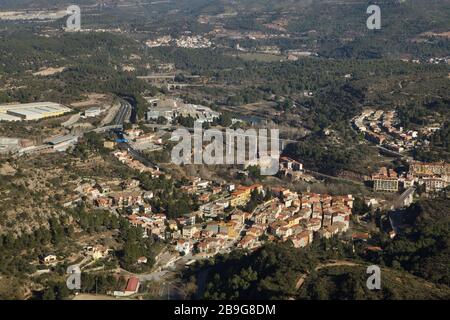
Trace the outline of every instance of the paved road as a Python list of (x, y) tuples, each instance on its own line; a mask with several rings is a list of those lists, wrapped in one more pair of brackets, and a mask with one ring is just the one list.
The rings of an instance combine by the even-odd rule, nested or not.
[(314, 171), (305, 169), (304, 171), (313, 175), (314, 175), (331, 179), (339, 181), (342, 181), (351, 183), (356, 184), (362, 186), (364, 186), (364, 183), (361, 182), (343, 178), (332, 176)]
[(405, 215), (404, 210), (400, 210), (405, 207), (403, 204), (403, 202), (406, 198), (412, 196), (416, 190), (415, 186), (408, 189), (403, 193), (401, 194), (397, 200), (395, 200), (392, 206), (392, 209), (396, 209), (393, 211), (388, 213), (388, 216), (390, 224), (395, 233), (397, 234), (399, 233), (401, 228), (405, 223), (405, 222), (408, 217), (409, 216)]
[(129, 121), (131, 114), (132, 108), (130, 104), (126, 102), (122, 101), (121, 100), (121, 105), (119, 110), (114, 120), (114, 124), (117, 125), (123, 125), (125, 121), (126, 122)]
[(384, 152), (390, 155), (391, 155), (398, 157), (403, 158), (406, 156), (404, 155), (399, 153), (392, 150), (390, 150), (381, 146), (377, 146), (378, 148), (379, 149)]
[(142, 155), (140, 152), (134, 149), (133, 148), (129, 143), (118, 143), (118, 146), (120, 149), (128, 151), (129, 154), (136, 160), (140, 162), (146, 166), (150, 168), (155, 168), (158, 166), (154, 164), (149, 160), (143, 156)]
[(100, 133), (118, 129), (121, 130), (123, 129), (123, 125), (108, 125), (110, 126), (106, 126), (97, 128), (89, 131)]
[(392, 150), (390, 150), (381, 146), (377, 146), (378, 149), (382, 151), (388, 155), (397, 157), (401, 159), (404, 159), (409, 162), (414, 160), (413, 159), (413, 158), (405, 154), (403, 154), (396, 152)]
[(105, 126), (110, 124), (115, 118), (119, 110), (121, 105), (120, 102), (117, 102), (112, 105), (107, 112), (107, 113), (100, 123), (100, 126)]
[[(125, 150), (136, 160), (140, 162), (146, 166), (152, 168), (158, 167), (146, 158), (129, 143), (124, 142), (122, 143), (118, 143), (118, 147), (123, 150)], [(126, 101), (121, 101), (121, 106), (114, 121), (115, 125), (119, 126), (124, 124), (124, 122), (129, 120), (131, 116), (132, 112), (132, 106)], [(118, 133), (118, 138), (123, 138), (119, 135)]]
[(409, 197), (413, 196), (413, 195), (416, 190), (416, 188), (415, 187), (411, 187), (406, 190), (406, 191), (402, 193), (398, 199), (394, 202), (394, 209), (398, 209), (404, 207), (405, 207), (404, 203)]

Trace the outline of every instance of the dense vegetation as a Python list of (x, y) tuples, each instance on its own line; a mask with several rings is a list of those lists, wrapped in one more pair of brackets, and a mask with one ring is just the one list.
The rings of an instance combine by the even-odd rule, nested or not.
[[(76, 34), (64, 33), (50, 37), (46, 37), (26, 31), (18, 30), (4, 36), (0, 36), (0, 72), (9, 76), (0, 78), (0, 84), (13, 88), (0, 93), (0, 102), (15, 102), (52, 101), (64, 103), (69, 103), (80, 99), (83, 94), (101, 92), (108, 92), (123, 96), (135, 96), (138, 107), (147, 108), (140, 94), (146, 91), (155, 95), (157, 90), (131, 74), (120, 70), (122, 65), (134, 54), (141, 54), (142, 48), (129, 38), (110, 34)], [(65, 68), (62, 72), (43, 77), (30, 74), (49, 67), (56, 68)], [(141, 110), (139, 116), (143, 115)]]
[(388, 265), (401, 268), (435, 283), (450, 286), (450, 272), (449, 268), (450, 262), (450, 199), (443, 196), (430, 200), (425, 200), (414, 204), (403, 213), (409, 218), (409, 224), (407, 228), (391, 242), (384, 243), (384, 251), (383, 258)]
[(436, 131), (431, 137), (429, 146), (424, 148), (416, 148), (414, 151), (414, 155), (417, 160), (427, 162), (435, 162), (445, 160), (443, 161), (450, 162), (450, 122), (445, 122), (440, 130)]
[(232, 252), (228, 257), (218, 257), (214, 266), (209, 272), (206, 288), (203, 298), (208, 299), (252, 299), (285, 298), (295, 292), (295, 283), (297, 282), (299, 275), (305, 273), (314, 267), (316, 260), (314, 256), (305, 251), (301, 252), (286, 245), (269, 245), (250, 255), (246, 255), (242, 252)]
[[(422, 279), (413, 276), (404, 271), (389, 269), (382, 267), (382, 290), (368, 290), (366, 284), (367, 279), (366, 268), (369, 264), (351, 253), (351, 249), (336, 241), (326, 241), (307, 249), (296, 249), (286, 244), (270, 244), (252, 253), (234, 252), (228, 256), (216, 258), (215, 263), (211, 266), (204, 266), (202, 270), (207, 273), (206, 287), (202, 298), (207, 299), (286, 299), (290, 298), (301, 299), (365, 299), (369, 300), (388, 299), (447, 299), (450, 295), (450, 288), (444, 285), (434, 285)], [(346, 258), (351, 265), (333, 266), (333, 260)]]
[[(39, 264), (39, 260), (50, 253), (55, 254), (59, 257), (67, 255), (74, 251), (79, 253), (82, 249), (73, 243), (81, 234), (75, 230), (80, 229), (82, 233), (92, 235), (107, 231), (118, 231), (120, 236), (115, 239), (122, 248), (103, 261), (102, 265), (112, 269), (119, 265), (125, 269), (135, 272), (143, 272), (152, 268), (154, 264), (154, 258), (162, 248), (162, 244), (156, 243), (152, 238), (142, 239), (143, 231), (140, 227), (131, 227), (124, 217), (117, 217), (108, 212), (100, 210), (90, 210), (81, 205), (73, 209), (67, 210), (67, 215), (60, 218), (53, 217), (48, 222), (49, 227), (43, 227), (31, 233), (16, 237), (11, 233), (4, 234), (0, 238), (0, 253), (3, 257), (0, 261), (0, 273), (6, 276), (21, 277), (25, 274), (30, 275), (45, 266)], [(45, 289), (43, 293), (37, 294), (36, 298), (52, 300), (66, 298), (69, 294), (65, 282), (65, 275), (68, 265), (66, 262), (50, 268), (60, 277), (42, 277), (35, 280), (44, 285)], [(106, 293), (107, 289), (117, 288), (120, 284), (117, 279), (101, 274), (83, 274), (83, 292), (98, 292)], [(139, 265), (136, 260), (144, 255), (148, 260), (147, 264)], [(9, 295), (0, 298), (8, 299), (13, 297)]]
[(338, 146), (332, 146), (322, 143), (317, 144), (317, 139), (309, 139), (305, 141), (295, 144), (291, 144), (286, 152), (286, 154), (305, 163), (308, 169), (322, 172), (334, 175), (341, 173), (342, 170), (351, 168), (353, 172), (368, 173), (368, 169), (362, 166), (362, 161), (366, 159), (368, 154), (373, 154), (373, 150), (366, 146), (362, 146), (357, 150), (349, 148), (342, 148)]
[(150, 175), (144, 173), (138, 176), (142, 187), (146, 190), (153, 191), (154, 195), (150, 202), (151, 203), (153, 212), (158, 213), (164, 213), (170, 219), (172, 219), (180, 217), (198, 209), (198, 205), (195, 197), (190, 196), (180, 190), (180, 185), (171, 179), (167, 179), (163, 176), (154, 180)]
[[(450, 288), (443, 286), (435, 286), (419, 278), (414, 277), (404, 272), (390, 269), (382, 269), (382, 290), (368, 290), (366, 284), (367, 279), (366, 268), (362, 267), (348, 267), (342, 267), (326, 268), (322, 269), (308, 277), (298, 294), (300, 299), (327, 300), (347, 299), (352, 300), (401, 300), (406, 299), (411, 300), (416, 299), (420, 300), (427, 299), (448, 299), (450, 296)], [(404, 284), (407, 280), (407, 285)]]

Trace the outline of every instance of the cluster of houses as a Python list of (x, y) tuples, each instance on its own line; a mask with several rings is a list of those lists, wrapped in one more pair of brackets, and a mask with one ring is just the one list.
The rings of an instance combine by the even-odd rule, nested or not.
[[(193, 255), (199, 257), (207, 257), (236, 248), (253, 249), (257, 248), (267, 241), (291, 241), (296, 248), (308, 246), (313, 240), (315, 235), (326, 238), (348, 232), (354, 199), (352, 195), (338, 196), (310, 193), (299, 193), (279, 187), (271, 189), (271, 199), (259, 204), (253, 212), (245, 212), (244, 209), (255, 193), (266, 196), (267, 191), (259, 184), (246, 186), (210, 181), (195, 177), (179, 189), (184, 193), (197, 197), (200, 206), (198, 210), (171, 220), (163, 213), (153, 213), (148, 200), (153, 199), (153, 193), (140, 190), (139, 180), (113, 181), (106, 183), (88, 182), (80, 185), (77, 190), (97, 206), (106, 209), (127, 208), (127, 218), (132, 225), (143, 227), (145, 237), (153, 237), (172, 245), (172, 249), (182, 255)], [(397, 192), (402, 184), (405, 189), (417, 184), (425, 184), (427, 191), (439, 190), (449, 185), (450, 163), (423, 163), (415, 162), (410, 165), (409, 172), (399, 175), (393, 169), (383, 168), (372, 176), (375, 191)], [(282, 158), (280, 167), (290, 174), (301, 173), (303, 169), (302, 164), (288, 158)], [(92, 247), (90, 253), (94, 257), (108, 255), (107, 251)]]
[(140, 188), (140, 182), (134, 179), (124, 180), (125, 181), (113, 180), (106, 183), (91, 181), (83, 183), (75, 190), (80, 194), (99, 208), (108, 209), (125, 208), (130, 214), (137, 213), (151, 213), (151, 207), (146, 200), (150, 200), (154, 197), (153, 192), (149, 191), (145, 191)]
[(193, 213), (174, 219), (167, 219), (166, 214), (153, 214), (131, 215), (127, 217), (131, 225), (143, 227), (146, 236), (151, 236), (165, 241), (173, 245), (173, 249), (181, 254), (186, 255), (196, 250), (200, 254), (217, 254), (227, 241), (236, 239), (237, 233), (234, 231), (236, 226), (231, 222), (218, 222), (211, 219), (205, 221), (198, 222), (199, 219), (204, 219), (200, 212), (193, 212)]
[(417, 183), (420, 185), (425, 184), (425, 192), (436, 192), (446, 188), (450, 185), (450, 163), (441, 162), (435, 163), (427, 163), (415, 162), (410, 164), (408, 177), (415, 183)]
[(116, 151), (112, 153), (121, 163), (125, 164), (131, 168), (140, 172), (147, 172), (151, 174), (152, 178), (156, 178), (162, 175), (164, 174), (156, 167), (155, 168), (149, 167), (145, 165), (137, 160), (133, 159), (133, 157), (127, 152), (129, 151)]
[(295, 160), (288, 157), (280, 157), (279, 162), (279, 168), (278, 175), (282, 177), (287, 177), (295, 181), (296, 180), (305, 180), (305, 176), (306, 176), (304, 171), (303, 164)]
[[(164, 215), (155, 215), (155, 217), (129, 217), (134, 221), (153, 233), (153, 235), (157, 234), (173, 245), (175, 250), (184, 255), (190, 254), (200, 257), (208, 257), (229, 250), (234, 247), (252, 250), (260, 246), (265, 241), (290, 241), (298, 248), (308, 246), (313, 240), (313, 236), (316, 232), (319, 237), (329, 238), (336, 234), (345, 233), (349, 228), (350, 218), (354, 200), (351, 195), (343, 196), (333, 196), (310, 193), (299, 194), (283, 188), (276, 188), (272, 190), (275, 197), (268, 201), (261, 204), (251, 213), (234, 208), (229, 212), (222, 212), (220, 219), (215, 219), (201, 211), (194, 212), (186, 216), (173, 220), (167, 220)], [(265, 192), (260, 184), (248, 187), (237, 187), (231, 195), (231, 199), (239, 199), (235, 204), (241, 206), (250, 200), (252, 191)]]
[(366, 139), (379, 145), (382, 145), (388, 149), (399, 153), (413, 148), (417, 144), (418, 132), (412, 130), (404, 131), (403, 127), (398, 127), (396, 124), (396, 111), (388, 111), (367, 109), (362, 112), (362, 114), (353, 119), (353, 126), (360, 132), (364, 133)]
[[(77, 190), (86, 198), (91, 200), (97, 207), (108, 209), (123, 208), (127, 209), (127, 218), (131, 225), (142, 227), (144, 231), (144, 236), (159, 239), (173, 246), (173, 250), (183, 255), (191, 254), (200, 257), (207, 257), (236, 248), (255, 249), (267, 241), (292, 241), (295, 247), (304, 247), (312, 242), (314, 234), (327, 238), (340, 233), (345, 233), (348, 229), (354, 199), (351, 195), (343, 196), (333, 196), (310, 193), (301, 194), (282, 188), (273, 188), (271, 192), (272, 198), (261, 204), (267, 193), (261, 184), (246, 186), (214, 182), (195, 177), (181, 187), (181, 191), (196, 197), (201, 204), (198, 210), (171, 220), (164, 213), (153, 213), (148, 200), (153, 199), (153, 193), (140, 190), (139, 180), (113, 181), (107, 183), (89, 182), (80, 185)], [(290, 159), (282, 159), (284, 169), (293, 173), (302, 171), (302, 165)], [(256, 193), (264, 197), (257, 197), (259, 204), (253, 212), (247, 212), (243, 210)], [(107, 251), (91, 247), (89, 251), (93, 256), (108, 254)]]
[[(188, 254), (194, 252), (205, 255), (216, 254), (228, 242), (237, 240), (245, 218), (244, 213), (234, 208), (245, 205), (251, 198), (252, 191), (263, 192), (263, 185), (237, 186), (233, 184), (217, 184), (197, 178), (193, 178), (188, 185), (181, 187), (182, 191), (192, 195), (197, 195), (200, 202), (204, 203), (199, 210), (174, 219), (168, 219), (165, 214), (138, 213), (127, 216), (132, 225), (140, 226), (145, 230), (145, 234), (173, 244), (175, 250), (182, 254)], [(227, 218), (227, 210), (233, 212), (231, 221), (222, 221), (217, 218)], [(215, 199), (210, 201), (214, 197)]]
[[(183, 255), (191, 254), (208, 257), (235, 247), (250, 249), (256, 248), (266, 241), (292, 241), (296, 247), (303, 247), (312, 242), (314, 233), (327, 238), (338, 233), (347, 232), (353, 203), (353, 196), (335, 197), (310, 193), (299, 194), (283, 188), (272, 189), (273, 198), (261, 204), (251, 213), (241, 210), (252, 198), (255, 193), (266, 195), (266, 190), (259, 184), (248, 186), (215, 183), (193, 177), (189, 183), (181, 188), (183, 192), (197, 195), (199, 199), (203, 196), (203, 203), (198, 210), (171, 220), (163, 213), (153, 213), (147, 200), (152, 199), (154, 193), (141, 191), (138, 180), (116, 181), (108, 183), (87, 182), (79, 186), (78, 192), (101, 208), (110, 209), (125, 207), (128, 213), (127, 218), (131, 225), (142, 227), (144, 231), (144, 237), (153, 237), (173, 245), (172, 249)], [(108, 255), (108, 250), (96, 247), (90, 247), (85, 250), (96, 259)]]
[(208, 48), (212, 46), (213, 44), (211, 40), (205, 37), (199, 35), (191, 36), (184, 35), (179, 38), (175, 40), (175, 42), (178, 47), (187, 48)]
[(430, 58), (427, 60), (416, 58), (402, 58), (401, 61), (406, 62), (411, 62), (417, 64), (425, 63), (432, 64), (450, 64), (450, 56), (445, 56), (447, 57), (434, 57)]
[(274, 188), (272, 191), (276, 197), (260, 206), (255, 211), (249, 218), (251, 226), (237, 246), (244, 248), (255, 248), (261, 244), (260, 237), (265, 236), (270, 240), (292, 241), (295, 247), (305, 247), (313, 241), (313, 234), (316, 233), (321, 237), (329, 238), (334, 235), (346, 232), (349, 227), (350, 218), (353, 205), (353, 197), (350, 195), (340, 197), (310, 193), (299, 194), (283, 188)]
[(207, 38), (200, 35), (184, 35), (178, 38), (173, 38), (170, 36), (163, 36), (153, 40), (146, 41), (146, 45), (151, 48), (158, 47), (162, 47), (174, 45), (178, 47), (187, 48), (208, 48), (212, 46), (211, 40)]
[(407, 173), (397, 174), (394, 170), (382, 167), (377, 174), (372, 175), (371, 179), (373, 182), (374, 191), (385, 192), (398, 192), (400, 188), (407, 189), (416, 185), (423, 186), (425, 187), (425, 191), (430, 193), (437, 192), (446, 188), (450, 185), (450, 164), (445, 162), (431, 163), (412, 162), (409, 166), (409, 170)]
[(450, 57), (448, 56), (446, 57), (434, 57), (429, 59), (428, 62), (430, 64), (450, 64)]

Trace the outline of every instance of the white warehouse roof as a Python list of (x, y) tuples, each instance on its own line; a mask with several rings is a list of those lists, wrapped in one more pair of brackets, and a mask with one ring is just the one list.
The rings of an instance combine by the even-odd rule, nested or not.
[(38, 103), (14, 104), (8, 104), (0, 105), (0, 118), (8, 121), (27, 120), (35, 120), (50, 117), (63, 115), (64, 113), (71, 112), (71, 109), (56, 103), (50, 102), (36, 102)]

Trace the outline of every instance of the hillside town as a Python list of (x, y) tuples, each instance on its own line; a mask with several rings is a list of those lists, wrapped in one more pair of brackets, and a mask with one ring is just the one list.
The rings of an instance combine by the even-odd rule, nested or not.
[(411, 150), (415, 147), (426, 143), (427, 142), (419, 139), (419, 132), (422, 137), (426, 137), (431, 135), (440, 128), (439, 124), (421, 128), (420, 132), (412, 130), (404, 130), (403, 127), (399, 126), (395, 111), (388, 111), (367, 109), (359, 116), (353, 119), (353, 125), (359, 132), (363, 133), (366, 139), (378, 145), (380, 145), (390, 150), (400, 153)]
[[(78, 206), (81, 202), (126, 218), (132, 226), (142, 228), (144, 238), (151, 238), (166, 244), (171, 252), (188, 261), (192, 259), (204, 259), (236, 249), (254, 250), (269, 242), (292, 242), (295, 248), (304, 248), (318, 238), (329, 238), (351, 232), (351, 217), (355, 198), (349, 194), (340, 196), (307, 192), (297, 192), (281, 186), (269, 187), (259, 184), (246, 186), (233, 183), (223, 183), (191, 177), (189, 183), (180, 186), (180, 191), (192, 198), (196, 198), (199, 204), (198, 209), (180, 217), (170, 218), (162, 211), (151, 207), (154, 192), (144, 190), (139, 179), (100, 181), (85, 179), (74, 189), (77, 195), (63, 205), (67, 207)], [(394, 193), (403, 192), (411, 188), (424, 188), (425, 192), (431, 194), (443, 190), (450, 185), (450, 164), (444, 162), (436, 163), (425, 163), (414, 161), (409, 164), (408, 171), (399, 172), (391, 168), (383, 167), (369, 178), (375, 193)], [(151, 179), (170, 179), (171, 175), (158, 166), (144, 163), (140, 157), (136, 158), (136, 152), (155, 152), (163, 150), (167, 146), (166, 129), (148, 132), (135, 125), (131, 125), (121, 131), (122, 140), (105, 139), (102, 146), (120, 163), (141, 174), (148, 174)], [(359, 131), (364, 132), (367, 139), (399, 152), (405, 150), (392, 148), (393, 144), (412, 147), (418, 142), (417, 137), (418, 132), (412, 131), (403, 132), (402, 128), (397, 129), (394, 111), (382, 111), (366, 110), (361, 116), (354, 119), (353, 124)], [(200, 123), (212, 123), (220, 117), (220, 113), (201, 105), (189, 104), (177, 99), (160, 97), (147, 99), (149, 105), (145, 118), (150, 124), (165, 118), (166, 124), (175, 124), (179, 117), (191, 118)], [(2, 152), (17, 155), (70, 151), (82, 137), (69, 134), (46, 139), (43, 145), (35, 146), (33, 141), (25, 139), (1, 138)], [(279, 160), (279, 169), (276, 176), (282, 180), (311, 182), (317, 180), (305, 170), (303, 163), (283, 155)], [(84, 118), (99, 117), (103, 112), (98, 108), (89, 108), (79, 116)], [(247, 161), (240, 172), (247, 176), (252, 164)], [(94, 261), (109, 254), (97, 254), (94, 249)], [(50, 254), (44, 264), (56, 263)], [(374, 199), (367, 198), (367, 204), (374, 204)], [(119, 148), (120, 144), (125, 142), (128, 148)], [(433, 132), (433, 128), (426, 128), (427, 133)], [(61, 114), (50, 115), (54, 117)]]
[[(0, 300), (156, 300), (143, 305), (147, 314), (166, 309), (161, 300), (182, 300), (167, 314), (171, 318), (209, 318), (217, 318), (220, 311), (205, 301), (222, 301), (226, 315), (263, 317), (257, 306), (274, 306), (274, 318), (286, 319), (284, 309), (276, 307), (276, 300), (404, 300), (448, 299), (450, 295), (450, 118), (450, 2), (446, 0), (383, 1), (331, 0), (164, 0), (160, 1), (102, 0), (64, 1), (44, 0), (2, 0), (0, 10)], [(123, 316), (129, 317), (132, 309), (119, 306)], [(235, 300), (255, 301), (239, 307)], [(197, 300), (198, 306), (191, 308), (188, 300)], [(98, 311), (113, 310), (118, 302)], [(334, 318), (337, 308), (328, 308)], [(304, 305), (294, 310), (305, 313)], [(339, 308), (341, 315), (351, 309)]]
[[(153, 237), (172, 245), (174, 250), (183, 255), (190, 255), (196, 258), (207, 257), (229, 251), (234, 247), (254, 250), (267, 241), (292, 241), (295, 247), (305, 247), (313, 241), (315, 233), (320, 237), (329, 238), (334, 235), (347, 232), (350, 226), (350, 219), (354, 199), (351, 195), (333, 196), (310, 193), (298, 193), (279, 187), (268, 190), (261, 185), (244, 186), (231, 184), (220, 185), (213, 182), (194, 178), (189, 184), (180, 188), (188, 194), (197, 196), (202, 203), (198, 210), (176, 219), (168, 219), (164, 213), (154, 213), (149, 203), (154, 193), (141, 190), (138, 180), (122, 181), (110, 181), (106, 183), (86, 182), (76, 189), (81, 197), (71, 203), (78, 203), (82, 198), (99, 208), (113, 211), (125, 215), (131, 225), (142, 227), (144, 231), (144, 237)], [(242, 210), (254, 197), (261, 197), (260, 203), (250, 212)], [(267, 192), (272, 195), (267, 199)], [(218, 200), (209, 201), (213, 197)]]

